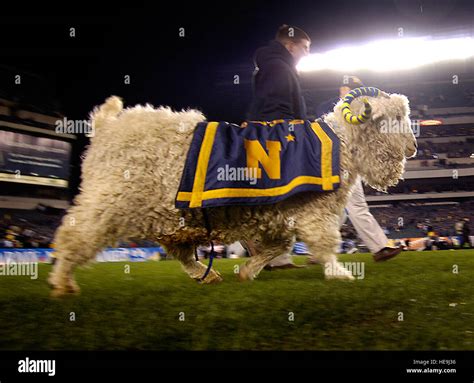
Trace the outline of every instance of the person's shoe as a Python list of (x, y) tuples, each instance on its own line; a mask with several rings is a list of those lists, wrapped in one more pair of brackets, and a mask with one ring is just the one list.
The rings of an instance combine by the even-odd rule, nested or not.
[(278, 269), (289, 269), (300, 268), (304, 268), (307, 266), (303, 265), (297, 265), (293, 263), (288, 263), (286, 264), (274, 266), (266, 265), (264, 268), (264, 270), (270, 271)]
[(381, 250), (373, 255), (374, 261), (377, 262), (385, 261), (390, 259), (394, 257), (400, 253), (403, 249), (400, 247), (394, 248), (386, 247)]

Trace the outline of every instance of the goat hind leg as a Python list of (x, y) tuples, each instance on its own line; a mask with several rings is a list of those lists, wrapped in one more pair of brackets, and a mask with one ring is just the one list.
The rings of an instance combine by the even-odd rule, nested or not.
[[(74, 278), (74, 272), (77, 266), (85, 264), (95, 258), (98, 252), (108, 245), (116, 240), (112, 224), (106, 226), (101, 222), (94, 226), (90, 225), (93, 220), (82, 217), (79, 213), (72, 211), (66, 216), (58, 230), (55, 237), (55, 254), (57, 259), (52, 271), (48, 278), (48, 282), (53, 290), (51, 295), (56, 297), (61, 296), (67, 293), (79, 293), (80, 289)], [(104, 228), (100, 232), (98, 228)]]

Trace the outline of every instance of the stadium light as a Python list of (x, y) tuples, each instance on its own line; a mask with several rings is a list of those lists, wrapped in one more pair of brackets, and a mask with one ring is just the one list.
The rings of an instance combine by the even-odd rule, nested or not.
[(429, 120), (421, 120), (420, 123), (421, 126), (429, 126), (442, 125), (442, 121), (438, 119), (433, 119)]
[(359, 46), (345, 47), (336, 49), (323, 53), (312, 54), (302, 59), (298, 64), (297, 69), (302, 72), (325, 70), (330, 70), (346, 72), (352, 72), (358, 70), (369, 70), (382, 72), (387, 71), (413, 69), (431, 63), (450, 60), (461, 60), (474, 56), (474, 38), (468, 37), (434, 40), (428, 37), (420, 38), (404, 38), (389, 40), (378, 40)]

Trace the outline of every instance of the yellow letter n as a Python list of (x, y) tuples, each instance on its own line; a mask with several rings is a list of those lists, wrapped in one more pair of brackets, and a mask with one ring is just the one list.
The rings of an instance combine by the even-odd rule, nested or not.
[(245, 140), (245, 146), (247, 157), (247, 168), (256, 170), (258, 180), (262, 177), (261, 170), (259, 167), (259, 163), (261, 163), (269, 178), (272, 179), (281, 179), (281, 168), (280, 159), (281, 143), (278, 141), (266, 141), (266, 146), (268, 153), (266, 152), (258, 140)]

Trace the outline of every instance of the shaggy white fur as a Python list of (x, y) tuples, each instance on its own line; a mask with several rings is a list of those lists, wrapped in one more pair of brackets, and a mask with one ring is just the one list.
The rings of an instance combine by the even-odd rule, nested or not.
[[(122, 101), (116, 97), (111, 97), (91, 114), (96, 133), (92, 139), (82, 166), (82, 182), (80, 191), (55, 236), (57, 262), (49, 278), (55, 296), (80, 291), (73, 277), (75, 268), (94, 259), (97, 252), (107, 246), (113, 246), (119, 238), (149, 238), (160, 242), (181, 264), (191, 278), (200, 278), (206, 269), (205, 265), (195, 260), (193, 254), (194, 245), (209, 243), (200, 212), (181, 212), (173, 206), (193, 130), (197, 123), (205, 120), (204, 116), (196, 110), (177, 112), (165, 107), (155, 108), (149, 105), (123, 109)], [(372, 187), (382, 190), (397, 183), (403, 174), (405, 158), (416, 154), (416, 141), (412, 133), (381, 133), (380, 128), (383, 121), (396, 120), (409, 124), (408, 99), (401, 95), (393, 94), (389, 97), (368, 98), (373, 110), (372, 119), (360, 126), (353, 126), (344, 121), (340, 112), (341, 102), (324, 119), (335, 131), (341, 140), (341, 186), (337, 191), (329, 193), (302, 193), (272, 206), (209, 208), (208, 214), (212, 229), (211, 237), (225, 243), (232, 243), (238, 240), (255, 240), (262, 250), (256, 257), (250, 258), (240, 270), (240, 280), (253, 280), (269, 261), (287, 251), (295, 235), (307, 244), (311, 253), (316, 255), (325, 270), (337, 270), (334, 274), (326, 272), (326, 277), (353, 278), (337, 263), (336, 252), (340, 240), (339, 220), (350, 189), (358, 173)], [(214, 269), (203, 282), (208, 283), (222, 281), (221, 277)], [(363, 103), (357, 99), (350, 105), (355, 113), (361, 112)]]

